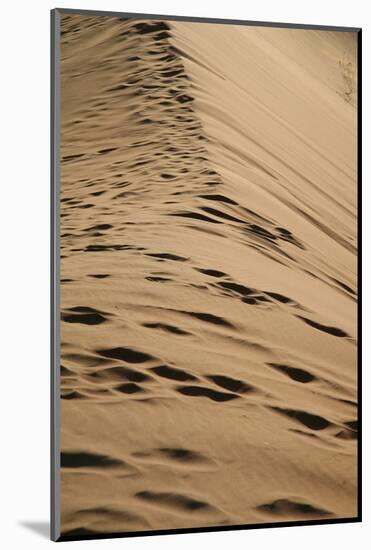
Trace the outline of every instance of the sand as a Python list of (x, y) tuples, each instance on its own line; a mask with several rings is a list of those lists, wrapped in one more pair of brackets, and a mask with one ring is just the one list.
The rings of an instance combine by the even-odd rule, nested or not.
[(62, 15), (61, 56), (61, 476), (62, 532), (64, 536), (354, 517), (357, 513), (356, 246), (356, 116), (357, 112), (356, 33), (173, 22), (127, 20), (118, 18)]

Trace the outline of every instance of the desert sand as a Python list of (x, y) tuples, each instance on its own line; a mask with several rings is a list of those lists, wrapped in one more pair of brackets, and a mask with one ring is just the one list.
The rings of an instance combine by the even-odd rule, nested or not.
[(354, 517), (357, 513), (357, 365), (356, 117), (357, 113), (356, 33), (63, 15), (61, 38), (61, 452), (61, 529), (64, 536)]

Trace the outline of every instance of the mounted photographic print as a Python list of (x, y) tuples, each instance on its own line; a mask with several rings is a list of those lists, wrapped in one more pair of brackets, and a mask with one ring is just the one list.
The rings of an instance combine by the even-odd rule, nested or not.
[(360, 456), (357, 445), (360, 376), (358, 338), (360, 155), (360, 29), (57, 9), (52, 11), (52, 540), (64, 540), (360, 521)]

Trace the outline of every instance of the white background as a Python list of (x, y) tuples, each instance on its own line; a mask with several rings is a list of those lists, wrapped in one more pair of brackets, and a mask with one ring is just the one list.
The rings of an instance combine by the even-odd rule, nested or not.
[[(48, 0), (19, 0), (13, 3), (9, 0), (1, 5), (0, 48), (1, 55), (0, 110), (0, 126), (2, 136), (0, 194), (1, 276), (0, 321), (2, 325), (0, 355), (0, 545), (7, 550), (15, 548), (31, 550), (54, 545), (48, 539), (49, 497), (49, 175), (49, 9), (59, 7), (181, 15), (363, 27), (364, 81), (364, 176), (364, 212), (370, 199), (369, 180), (370, 75), (369, 70), (370, 36), (368, 30), (370, 19), (366, 0), (341, 1), (311, 0), (258, 0), (252, 1), (224, 0), (218, 4), (211, 0), (164, 1), (72, 0), (56, 4)], [(370, 406), (368, 400), (370, 351), (368, 344), (366, 319), (364, 323), (364, 452), (364, 524), (358, 524), (254, 530), (233, 532), (74, 542), (68, 543), (68, 548), (119, 548), (161, 550), (208, 546), (215, 548), (245, 548), (304, 549), (335, 547), (339, 550), (351, 547), (368, 548), (367, 539), (371, 540), (370, 515), (370, 443), (367, 434), (371, 429)], [(369, 263), (370, 219), (365, 213), (363, 236), (365, 265)], [(370, 267), (364, 267), (364, 310), (366, 318), (370, 297)]]

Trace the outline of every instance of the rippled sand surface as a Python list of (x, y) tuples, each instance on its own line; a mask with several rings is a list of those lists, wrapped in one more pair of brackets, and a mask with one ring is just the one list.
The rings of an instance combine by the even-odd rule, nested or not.
[(72, 535), (352, 517), (356, 515), (356, 107), (356, 34), (348, 33), (62, 15), (61, 56), (61, 360), (62, 534)]

